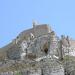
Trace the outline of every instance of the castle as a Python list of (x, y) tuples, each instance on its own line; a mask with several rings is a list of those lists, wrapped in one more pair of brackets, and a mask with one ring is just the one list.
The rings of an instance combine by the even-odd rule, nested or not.
[[(40, 24), (42, 25), (33, 25), (33, 28), (26, 30), (22, 32), (13, 40), (12, 41), (12, 42), (0, 49), (1, 54), (0, 55), (1, 58), (4, 57), (2, 58), (7, 57), (7, 52), (10, 51), (8, 52), (14, 52), (12, 51), (16, 52), (18, 50), (19, 52), (20, 48), (17, 46), (17, 42), (19, 45), (19, 42), (22, 42), (24, 40), (28, 40), (28, 37), (29, 39), (32, 33), (35, 37), (38, 37), (44, 35), (45, 35), (51, 32), (51, 27), (50, 29), (49, 25), (45, 24)], [(11, 54), (12, 53), (10, 53), (10, 54)], [(13, 54), (14, 54), (15, 53), (13, 53)]]
[[(44, 35), (48, 35), (47, 34), (52, 32), (51, 26), (50, 28), (49, 25), (45, 24), (41, 24), (37, 25), (34, 23), (33, 24), (33, 28), (26, 30), (25, 30), (18, 35), (13, 41), (12, 39), (12, 42), (0, 49), (0, 58), (4, 58), (2, 59), (7, 58), (7, 55), (9, 51), (11, 56), (11, 52), (13, 54), (17, 52), (17, 50), (20, 55), (19, 50), (20, 52), (20, 48), (19, 45), (20, 47), (19, 43), (20, 45), (23, 41), (24, 40), (29, 40), (32, 36), (34, 38), (35, 37), (36, 38)], [(69, 41), (71, 46), (73, 47), (71, 48), (75, 48), (75, 40), (70, 39)], [(18, 56), (16, 53), (16, 58)], [(55, 32), (54, 31), (54, 33), (55, 33)], [(51, 34), (50, 33), (50, 35), (51, 35)], [(64, 40), (64, 42), (65, 42), (65, 41)]]

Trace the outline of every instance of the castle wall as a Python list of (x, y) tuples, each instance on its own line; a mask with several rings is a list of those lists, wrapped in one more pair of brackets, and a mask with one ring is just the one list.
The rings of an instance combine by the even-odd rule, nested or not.
[(51, 30), (48, 26), (49, 25), (39, 25), (35, 27), (34, 28), (34, 34), (36, 37), (47, 34), (52, 31)]
[(19, 36), (20, 39), (24, 39), (25, 37), (25, 39), (29, 37), (30, 37), (30, 33), (31, 33), (36, 37), (46, 34), (47, 34), (52, 31), (51, 30), (48, 26), (49, 25), (44, 24), (42, 25), (38, 25), (30, 29), (26, 30), (22, 32), (21, 33)]

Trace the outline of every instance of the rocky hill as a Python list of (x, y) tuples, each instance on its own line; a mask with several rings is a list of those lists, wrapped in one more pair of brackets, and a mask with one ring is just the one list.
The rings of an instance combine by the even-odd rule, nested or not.
[[(73, 75), (75, 75), (74, 71), (75, 69), (75, 65), (74, 67), (75, 61), (75, 40), (70, 39), (70, 38), (71, 37), (62, 35), (60, 39), (56, 34), (51, 28), (52, 27), (48, 27), (50, 26), (46, 24), (35, 25), (37, 24), (33, 23), (33, 28), (26, 30), (22, 32), (13, 40), (12, 41), (12, 42), (2, 48), (0, 48), (0, 72), (6, 73), (10, 72), (14, 75), (14, 71), (16, 71), (15, 75), (70, 75), (68, 74)], [(70, 68), (67, 64), (74, 64), (70, 66)], [(7, 74), (5, 75), (9, 75), (11, 74)], [(66, 68), (67, 66), (69, 67), (67, 68)], [(20, 74), (17, 74), (18, 73)]]

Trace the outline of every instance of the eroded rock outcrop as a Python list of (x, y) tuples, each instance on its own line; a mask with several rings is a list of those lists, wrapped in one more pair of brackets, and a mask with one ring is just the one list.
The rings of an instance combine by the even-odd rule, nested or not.
[[(10, 43), (4, 47), (0, 49), (0, 60), (4, 62), (5, 63), (1, 64), (4, 65), (6, 69), (12, 71), (12, 69), (14, 72), (14, 69), (18, 72), (18, 70), (22, 71), (25, 70), (27, 75), (36, 75), (34, 74), (41, 75), (64, 75), (64, 70), (67, 68), (63, 67), (66, 65), (63, 66), (62, 61), (64, 64), (64, 60), (65, 56), (70, 54), (71, 53), (71, 49), (75, 46), (72, 47), (71, 42), (72, 44), (72, 40), (68, 37), (63, 36), (62, 35), (60, 39), (53, 30), (46, 24), (38, 25), (34, 25), (37, 23), (33, 23), (33, 28), (26, 30), (22, 32)], [(3, 66), (1, 66), (0, 70), (6, 71)], [(8, 65), (9, 64), (11, 65)], [(15, 69), (12, 68), (15, 67), (13, 68)]]

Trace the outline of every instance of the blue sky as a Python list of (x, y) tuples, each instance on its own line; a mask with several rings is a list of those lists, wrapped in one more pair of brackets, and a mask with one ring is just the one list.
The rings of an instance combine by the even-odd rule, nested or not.
[(22, 31), (24, 30), (32, 27), (32, 21), (35, 20), (40, 23), (40, 24), (45, 23), (49, 24), (57, 34), (59, 36), (63, 34), (71, 36), (73, 38), (75, 38), (75, 0), (0, 0), (0, 47), (2, 47), (7, 44), (13, 39)]

